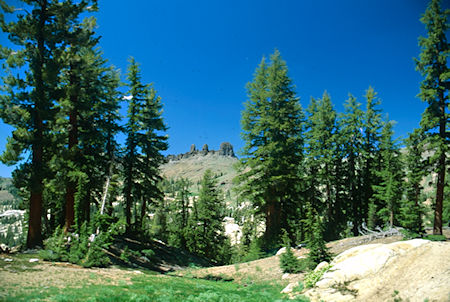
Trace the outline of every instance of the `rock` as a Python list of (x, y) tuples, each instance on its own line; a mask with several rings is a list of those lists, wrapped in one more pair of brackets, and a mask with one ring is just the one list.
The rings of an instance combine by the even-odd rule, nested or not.
[[(434, 301), (444, 301), (448, 294), (450, 263), (441, 260), (450, 254), (450, 243), (432, 242), (421, 239), (408, 240), (385, 244), (371, 244), (354, 247), (336, 256), (331, 263), (332, 268), (326, 272), (313, 288), (305, 292), (306, 296), (310, 297), (312, 301), (345, 301), (349, 300), (368, 301), (386, 301), (391, 299), (391, 295), (394, 290), (398, 290), (403, 300), (422, 301), (424, 297)], [(316, 269), (326, 265), (321, 263)]]
[(204, 144), (202, 148), (202, 153), (205, 155), (209, 153), (209, 148), (207, 144)]
[(2, 243), (1, 245), (0, 243), (0, 253), (9, 253), (10, 250), (8, 246), (7, 245)]
[(329, 263), (325, 261), (324, 261), (320, 263), (319, 263), (314, 270), (314, 271), (318, 271), (324, 268), (325, 267), (329, 266)]
[(286, 247), (283, 247), (279, 249), (276, 254), (277, 256), (282, 254), (286, 251)]
[(4, 261), (7, 262), (11, 262), (14, 260), (10, 258), (4, 258)]
[(298, 282), (294, 282), (296, 283), (290, 283), (280, 292), (286, 294), (292, 293), (293, 289), (298, 285)]
[(230, 143), (226, 142), (225, 142), (220, 145), (220, 149), (218, 151), (210, 150), (208, 145), (204, 144), (201, 151), (197, 150), (195, 144), (192, 144), (190, 148), (189, 152), (181, 154), (175, 155), (168, 155), (164, 158), (166, 162), (176, 161), (189, 158), (200, 155), (217, 155), (224, 156), (235, 157), (234, 150), (233, 152), (233, 147)]
[(288, 273), (284, 273), (282, 277), (282, 280), (289, 278), (290, 274)]
[(39, 262), (39, 259), (35, 258), (33, 258), (29, 259), (29, 261), (30, 263)]
[(220, 144), (219, 155), (226, 156), (235, 157), (234, 151), (233, 150), (233, 146), (228, 142), (224, 142)]

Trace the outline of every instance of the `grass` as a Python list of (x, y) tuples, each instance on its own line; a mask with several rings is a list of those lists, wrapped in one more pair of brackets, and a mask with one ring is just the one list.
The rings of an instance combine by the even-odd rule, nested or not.
[[(133, 273), (133, 270), (117, 269), (115, 274), (108, 277), (102, 273), (108, 271), (101, 269), (69, 268), (56, 266), (52, 263), (29, 263), (29, 259), (37, 255), (14, 255), (12, 262), (6, 262), (0, 258), (0, 275), (8, 276), (8, 286), (0, 286), (0, 301), (135, 301), (158, 301), (162, 302), (179, 301), (220, 301), (224, 302), (245, 301), (252, 301), (257, 302), (262, 301), (305, 301), (303, 296), (300, 300), (289, 300), (287, 296), (279, 292), (283, 289), (283, 284), (272, 282), (259, 282), (252, 279), (240, 284), (224, 277), (201, 279), (157, 274), (151, 271), (142, 270), (140, 274)], [(65, 274), (68, 279), (62, 280), (57, 276), (47, 282), (25, 282), (20, 278), (25, 274), (35, 279), (39, 278), (37, 274), (45, 273), (57, 269), (59, 274)], [(114, 282), (107, 278), (115, 278)]]
[(46, 288), (29, 288), (13, 295), (4, 294), (0, 296), (0, 300), (7, 301), (39, 301), (43, 300), (50, 301), (168, 301), (234, 301), (288, 301), (288, 298), (279, 293), (281, 289), (279, 286), (270, 284), (251, 284), (245, 287), (231, 282), (216, 282), (205, 280), (193, 279), (168, 276), (152, 275), (142, 274), (131, 279), (131, 284), (120, 284), (116, 286), (110, 285), (100, 285), (84, 284), (81, 291), (79, 286), (69, 285), (65, 288), (48, 287)]

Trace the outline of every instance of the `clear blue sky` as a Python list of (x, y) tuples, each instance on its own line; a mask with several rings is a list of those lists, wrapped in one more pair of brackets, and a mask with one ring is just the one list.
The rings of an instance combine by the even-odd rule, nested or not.
[[(307, 106), (311, 96), (320, 97), (324, 90), (328, 91), (338, 111), (343, 112), (342, 104), (350, 91), (362, 103), (364, 92), (371, 84), (379, 94), (384, 112), (397, 122), (395, 129), (397, 136), (404, 136), (419, 124), (420, 115), (426, 106), (417, 97), (421, 76), (416, 72), (413, 60), (420, 52), (417, 41), (419, 35), (425, 35), (425, 29), (419, 20), (427, 5), (426, 0), (317, 0), (239, 1), (235, 0), (175, 1), (99, 0), (99, 12), (94, 14), (98, 20), (98, 33), (101, 37), (100, 44), (107, 59), (125, 74), (128, 56), (134, 56), (141, 64), (143, 80), (148, 83), (153, 82), (164, 104), (164, 118), (168, 126), (170, 148), (167, 153), (175, 154), (188, 151), (191, 144), (196, 144), (199, 149), (206, 142), (211, 149), (217, 149), (222, 141), (230, 141), (237, 152), (243, 145), (240, 136), (240, 116), (246, 96), (245, 84), (252, 79), (253, 73), (263, 55), (269, 56), (276, 47), (286, 61), (303, 107)], [(0, 122), (0, 152), (2, 152), (11, 128)], [(0, 176), (9, 176), (12, 169), (0, 164)], [(5, 35), (1, 35), (0, 44), (7, 43)], [(10, 0), (11, 5), (18, 2)]]

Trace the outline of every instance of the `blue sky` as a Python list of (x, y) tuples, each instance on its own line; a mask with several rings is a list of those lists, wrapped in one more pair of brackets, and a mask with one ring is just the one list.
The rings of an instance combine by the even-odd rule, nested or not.
[[(320, 97), (326, 89), (339, 112), (343, 111), (343, 103), (350, 92), (363, 102), (364, 92), (371, 84), (382, 98), (382, 108), (396, 124), (396, 135), (402, 137), (419, 125), (420, 115), (426, 106), (417, 97), (421, 76), (415, 69), (413, 58), (419, 56), (418, 35), (425, 35), (425, 29), (419, 20), (428, 3), (423, 0), (336, 0), (220, 1), (175, 1), (99, 0), (99, 11), (93, 15), (97, 17), (100, 45), (106, 58), (125, 75), (128, 57), (133, 56), (141, 64), (143, 81), (154, 84), (164, 104), (164, 118), (168, 126), (170, 148), (167, 153), (174, 154), (188, 151), (191, 144), (196, 144), (199, 149), (206, 142), (211, 149), (217, 149), (222, 141), (230, 141), (237, 152), (243, 145), (240, 136), (240, 116), (246, 97), (245, 83), (252, 80), (253, 73), (263, 55), (269, 56), (276, 47), (286, 61), (303, 107), (307, 106), (311, 96)], [(4, 148), (11, 128), (0, 122), (0, 153)], [(13, 168), (0, 164), (0, 176), (9, 176)], [(4, 33), (0, 38), (0, 44), (8, 44)], [(18, 1), (6, 1), (14, 5)]]

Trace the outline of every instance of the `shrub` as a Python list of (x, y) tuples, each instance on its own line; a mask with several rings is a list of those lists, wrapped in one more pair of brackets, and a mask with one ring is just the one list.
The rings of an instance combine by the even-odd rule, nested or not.
[(423, 238), (431, 241), (445, 241), (447, 240), (445, 236), (443, 235), (428, 235)]
[(311, 288), (315, 286), (315, 285), (322, 277), (331, 267), (332, 266), (328, 265), (319, 270), (310, 272), (305, 276), (304, 283), (307, 288)]

